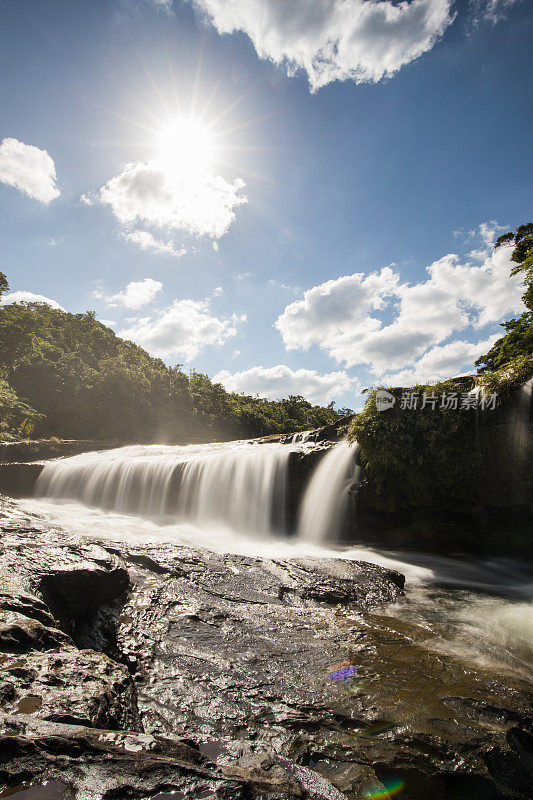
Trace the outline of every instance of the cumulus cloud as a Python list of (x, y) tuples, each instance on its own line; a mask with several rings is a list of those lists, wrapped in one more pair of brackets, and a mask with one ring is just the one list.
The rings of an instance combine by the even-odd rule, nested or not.
[(291, 395), (301, 395), (310, 401), (319, 404), (329, 403), (333, 398), (349, 390), (359, 389), (360, 385), (355, 378), (349, 377), (345, 371), (339, 371), (324, 374), (320, 374), (314, 370), (302, 369), (293, 370), (285, 365), (279, 365), (272, 367), (256, 366), (244, 371), (232, 373), (223, 369), (214, 376), (213, 381), (222, 383), (228, 391), (253, 395), (257, 394), (268, 399), (278, 399), (285, 398)]
[(27, 291), (17, 291), (8, 293), (0, 297), (0, 305), (6, 305), (16, 303), (43, 303), (60, 310), (65, 310), (58, 302), (45, 296)]
[(151, 247), (156, 239), (147, 237), (145, 232), (136, 228), (140, 224), (170, 233), (178, 231), (197, 236), (209, 236), (218, 240), (225, 234), (235, 219), (235, 209), (248, 201), (241, 191), (245, 185), (242, 180), (229, 181), (206, 168), (193, 170), (188, 169), (185, 160), (154, 159), (148, 162), (127, 163), (116, 177), (111, 178), (93, 197), (84, 195), (84, 202), (92, 203), (97, 200), (109, 206), (118, 222), (127, 227), (126, 237), (143, 247)]
[(339, 361), (346, 360), (349, 366), (353, 366), (354, 360), (350, 365), (341, 352), (346, 347), (348, 335), (352, 340), (369, 334), (379, 329), (380, 325), (379, 319), (372, 316), (372, 311), (383, 309), (387, 299), (398, 292), (399, 277), (389, 266), (377, 273), (365, 276), (361, 273), (341, 277), (314, 287), (304, 293), (304, 299), (288, 305), (275, 324), (281, 333), (287, 349), (307, 349), (313, 344), (319, 344)]
[[(426, 371), (439, 366), (434, 359), (455, 353), (459, 359), (459, 349), (428, 350), (444, 343), (449, 337), (469, 327), (478, 329), (501, 320), (505, 315), (523, 310), (521, 278), (509, 276), (511, 265), (510, 256), (512, 248), (502, 247), (486, 255), (482, 263), (474, 267), (471, 262), (462, 263), (456, 254), (449, 254), (427, 267), (427, 280), (414, 284), (402, 283), (399, 275), (389, 267), (366, 276), (358, 273), (324, 283), (305, 292), (303, 299), (288, 305), (275, 323), (288, 349), (306, 349), (317, 344), (338, 362), (350, 367), (360, 364), (368, 365), (376, 376), (416, 367), (417, 361), (427, 353), (426, 361), (420, 362), (420, 371)], [(391, 321), (382, 321), (385, 313)], [(463, 363), (472, 361), (465, 357)]]
[(35, 199), (46, 204), (61, 194), (56, 184), (56, 173), (54, 161), (46, 151), (32, 145), (28, 145), (14, 138), (5, 138), (0, 145), (0, 181), (17, 189)]
[(452, 0), (414, 0), (398, 3), (391, 0), (291, 0), (287, 3), (276, 0), (191, 0), (207, 17), (222, 35), (242, 30), (249, 36), (259, 56), (285, 66), (290, 76), (300, 69), (306, 72), (313, 91), (335, 80), (351, 80), (357, 83), (378, 81), (395, 73), (402, 67), (431, 49), (453, 20)]
[(130, 282), (123, 291), (113, 295), (105, 295), (101, 288), (94, 289), (93, 296), (96, 298), (102, 300), (111, 306), (122, 305), (130, 309), (136, 310), (151, 302), (158, 293), (162, 290), (163, 284), (151, 278), (145, 278), (144, 280), (135, 282)]
[(444, 345), (432, 347), (415, 364), (413, 368), (400, 371), (393, 374), (384, 374), (379, 381), (386, 385), (411, 386), (420, 383), (428, 383), (462, 374), (465, 369), (470, 369), (477, 358), (488, 352), (500, 334), (496, 334), (476, 343), (461, 340), (457, 340)]
[(123, 237), (127, 240), (139, 246), (143, 251), (152, 251), (157, 254), (173, 256), (179, 258), (186, 254), (187, 250), (181, 246), (178, 250), (172, 241), (166, 242), (156, 238), (153, 234), (148, 231), (141, 229), (123, 233)]
[(154, 354), (163, 357), (172, 355), (181, 357), (189, 363), (205, 347), (225, 344), (228, 339), (236, 335), (239, 324), (246, 321), (246, 315), (233, 315), (229, 318), (220, 319), (211, 314), (209, 300), (197, 301), (187, 300), (175, 300), (172, 305), (154, 317), (149, 317), (133, 321), (130, 327), (119, 332), (121, 337), (135, 342)]

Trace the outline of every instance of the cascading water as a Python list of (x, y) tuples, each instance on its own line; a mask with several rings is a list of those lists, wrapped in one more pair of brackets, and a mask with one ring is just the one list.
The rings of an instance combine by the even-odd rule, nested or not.
[(38, 497), (78, 501), (86, 505), (122, 513), (150, 517), (155, 519), (170, 518), (208, 524), (212, 522), (224, 523), (237, 530), (253, 532), (284, 531), (287, 473), (290, 447), (274, 444), (252, 445), (243, 441), (223, 444), (180, 447), (146, 446), (127, 447), (105, 452), (90, 453), (46, 464), (35, 489)]
[(531, 445), (530, 423), (531, 415), (531, 407), (533, 396), (533, 377), (523, 384), (518, 395), (515, 409), (510, 424), (510, 433), (516, 456), (519, 462), (525, 461), (528, 455)]
[(305, 431), (303, 432), (298, 432), (292, 435), (290, 442), (294, 444), (301, 443), (305, 443), (309, 441), (311, 437), (315, 432), (313, 431)]
[(360, 468), (355, 464), (357, 447), (343, 442), (329, 450), (319, 463), (312, 476), (304, 495), (300, 509), (298, 527), (298, 536), (305, 541), (315, 543), (338, 542), (348, 509), (349, 491), (360, 478)]
[(413, 630), (432, 631), (428, 646), (454, 653), (462, 660), (493, 664), (529, 677), (533, 649), (533, 583), (529, 566), (506, 560), (459, 559), (420, 553), (384, 552), (359, 544), (341, 550), (336, 547), (346, 517), (350, 488), (358, 481), (360, 469), (355, 465), (357, 446), (342, 443), (328, 450), (313, 472), (301, 504), (298, 537), (283, 538), (272, 533), (282, 533), (288, 464), (291, 452), (314, 445), (253, 444), (245, 442), (178, 447), (130, 447), (78, 456), (46, 464), (38, 484), (39, 499), (20, 501), (24, 512), (69, 531), (70, 535), (113, 542), (137, 540), (206, 548), (221, 553), (235, 552), (254, 558), (339, 557), (377, 563), (408, 575), (409, 603), (389, 607), (386, 613), (414, 623)]

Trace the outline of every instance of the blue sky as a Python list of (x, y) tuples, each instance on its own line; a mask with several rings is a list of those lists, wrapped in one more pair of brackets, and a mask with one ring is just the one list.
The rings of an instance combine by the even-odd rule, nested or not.
[(94, 0), (89, 4), (76, 0), (3, 0), (0, 9), (0, 64), (4, 78), (0, 92), (0, 268), (10, 279), (13, 300), (40, 294), (74, 313), (90, 309), (111, 327), (172, 364), (181, 363), (217, 377), (230, 389), (271, 396), (303, 394), (315, 401), (359, 408), (361, 386), (430, 380), (467, 371), (499, 333), (499, 322), (523, 310), (519, 281), (509, 278), (509, 250), (491, 253), (494, 236), (531, 218), (533, 115), (529, 85), (533, 68), (531, 4), (506, 0), (417, 0), (401, 5), (371, 0), (238, 0)]

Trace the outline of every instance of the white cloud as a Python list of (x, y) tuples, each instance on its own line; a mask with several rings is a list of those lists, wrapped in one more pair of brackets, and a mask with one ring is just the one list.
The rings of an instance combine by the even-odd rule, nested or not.
[(496, 239), (502, 232), (508, 230), (508, 226), (499, 224), (495, 219), (490, 221), (481, 223), (478, 227), (479, 234), (484, 243), (488, 247), (493, 247)]
[(0, 305), (6, 305), (16, 303), (43, 303), (60, 310), (65, 310), (58, 302), (45, 296), (27, 291), (16, 291), (4, 295), (0, 297)]
[(214, 297), (223, 295), (223, 287), (218, 286), (220, 287), (214, 287), (212, 294)]
[(143, 250), (151, 250), (157, 254), (173, 256), (179, 258), (186, 254), (187, 250), (181, 246), (178, 250), (172, 241), (165, 242), (156, 238), (152, 233), (141, 229), (128, 232), (122, 234), (125, 239), (139, 246)]
[[(469, 257), (480, 261), (484, 261), (489, 256), (497, 237), (503, 232), (508, 230), (509, 226), (499, 224), (494, 220), (488, 222), (484, 222), (479, 225), (477, 229), (473, 230), (468, 233), (468, 238), (473, 239), (481, 239), (483, 245), (478, 249), (474, 249), (469, 253)], [(459, 232), (454, 232), (454, 235), (460, 235)]]
[(131, 324), (130, 328), (120, 331), (119, 335), (126, 339), (132, 340), (154, 354), (161, 357), (175, 355), (190, 361), (205, 347), (224, 344), (228, 339), (236, 335), (238, 325), (246, 321), (246, 316), (233, 315), (229, 318), (220, 319), (211, 315), (209, 300), (200, 301), (188, 300), (175, 300), (172, 305), (156, 316), (137, 320)]
[(107, 304), (116, 307), (119, 303), (127, 308), (136, 310), (151, 302), (158, 293), (162, 290), (163, 284), (151, 278), (145, 278), (144, 280), (136, 282), (130, 282), (124, 290), (114, 295), (106, 296), (100, 288), (93, 291), (93, 296), (106, 302)]
[[(349, 367), (366, 363), (377, 376), (408, 368), (416, 369), (418, 361), (429, 349), (446, 342), (449, 337), (467, 328), (481, 329), (488, 324), (498, 322), (506, 315), (523, 310), (521, 278), (510, 278), (511, 248), (503, 247), (486, 254), (481, 265), (474, 266), (469, 262), (462, 264), (456, 254), (446, 255), (427, 268), (427, 280), (413, 284), (402, 283), (399, 275), (389, 267), (369, 275), (355, 274), (330, 281), (306, 291), (303, 299), (288, 305), (275, 323), (282, 336), (287, 349), (306, 349), (317, 344), (337, 361)], [(421, 371), (438, 367), (437, 358), (457, 351), (428, 351), (434, 354), (419, 365)], [(379, 310), (385, 312), (391, 319), (385, 324)]]
[(459, 375), (466, 369), (470, 369), (477, 358), (488, 352), (500, 334), (496, 334), (476, 343), (458, 340), (440, 346), (436, 346), (427, 351), (415, 364), (413, 368), (383, 375), (379, 381), (386, 385), (395, 386), (410, 386), (420, 383), (429, 383)]
[(306, 71), (312, 91), (336, 80), (351, 80), (357, 83), (378, 81), (395, 73), (402, 67), (431, 49), (453, 20), (451, 0), (413, 0), (399, 3), (387, 0), (273, 0), (190, 0), (201, 9), (222, 35), (243, 30), (252, 41), (259, 57), (285, 66), (290, 76), (300, 69)]
[(362, 272), (332, 280), (306, 291), (303, 300), (288, 305), (275, 324), (280, 332), (288, 349), (307, 349), (313, 344), (319, 344), (339, 361), (344, 360), (340, 355), (339, 349), (348, 334), (353, 338), (378, 330), (380, 326), (379, 320), (371, 316), (371, 311), (382, 309), (387, 298), (397, 293), (399, 276), (388, 267), (365, 277)]
[[(145, 232), (134, 229), (140, 223), (168, 232), (179, 231), (196, 236), (208, 236), (217, 239), (222, 237), (235, 219), (235, 209), (248, 201), (241, 191), (245, 185), (242, 180), (228, 181), (207, 169), (188, 170), (185, 158), (172, 161), (162, 159), (126, 164), (118, 175), (107, 182), (95, 196), (100, 202), (109, 205), (118, 222), (128, 227), (127, 237), (143, 246), (149, 241), (144, 237)], [(94, 197), (88, 200), (94, 203)]]
[(473, 4), (475, 9), (476, 19), (476, 23), (485, 20), (495, 24), (505, 19), (508, 10), (520, 0), (473, 0)]
[(357, 380), (348, 376), (346, 372), (341, 371), (324, 374), (320, 374), (314, 370), (302, 369), (293, 370), (284, 364), (269, 368), (258, 366), (232, 374), (226, 370), (222, 370), (214, 376), (213, 381), (222, 383), (228, 391), (253, 395), (257, 394), (262, 397), (273, 399), (285, 398), (291, 395), (301, 395), (310, 401), (317, 404), (327, 404), (335, 397), (349, 390), (359, 389), (360, 385)]
[(0, 181), (14, 187), (35, 199), (46, 204), (61, 194), (56, 184), (56, 173), (54, 161), (46, 151), (32, 145), (28, 145), (14, 138), (5, 138), (0, 145)]

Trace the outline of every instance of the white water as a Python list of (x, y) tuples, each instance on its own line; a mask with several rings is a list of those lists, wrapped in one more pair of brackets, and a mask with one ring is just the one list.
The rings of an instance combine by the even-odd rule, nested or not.
[(355, 465), (356, 446), (342, 442), (327, 452), (319, 463), (312, 476), (303, 498), (299, 513), (298, 536), (305, 541), (315, 543), (327, 542), (335, 544), (339, 541), (348, 508), (350, 490), (359, 480), (360, 468)]
[(46, 464), (37, 484), (36, 493), (39, 497), (78, 501), (86, 505), (126, 514), (135, 514), (156, 520), (171, 519), (207, 524), (218, 522), (227, 524), (236, 530), (255, 531), (262, 533), (285, 530), (285, 505), (287, 490), (287, 469), (290, 447), (276, 444), (251, 444), (244, 441), (220, 444), (170, 447), (164, 446), (132, 446), (104, 452), (87, 453)]
[(527, 457), (529, 449), (531, 445), (529, 432), (530, 426), (531, 407), (533, 392), (533, 377), (522, 385), (518, 395), (516, 409), (510, 424), (510, 433), (517, 459), (520, 463), (524, 462)]
[(298, 432), (293, 435), (291, 439), (291, 443), (297, 444), (298, 443), (304, 443), (308, 442), (310, 438), (314, 431), (305, 431), (303, 432)]
[(299, 536), (291, 539), (283, 535), (283, 515), (290, 445), (234, 443), (180, 447), (128, 447), (102, 453), (85, 454), (47, 464), (38, 485), (39, 499), (20, 502), (22, 510), (66, 531), (70, 536), (110, 542), (157, 542), (235, 553), (252, 557), (289, 558), (311, 556), (322, 558), (338, 557), (370, 562), (404, 573), (407, 579), (407, 599), (380, 612), (413, 623), (430, 634), (426, 646), (454, 654), (465, 661), (491, 665), (524, 677), (532, 677), (533, 647), (533, 573), (526, 565), (502, 559), (484, 560), (402, 552), (387, 552), (359, 545), (335, 550), (350, 487), (356, 482), (355, 448), (342, 444), (326, 453), (313, 474), (301, 508)]

